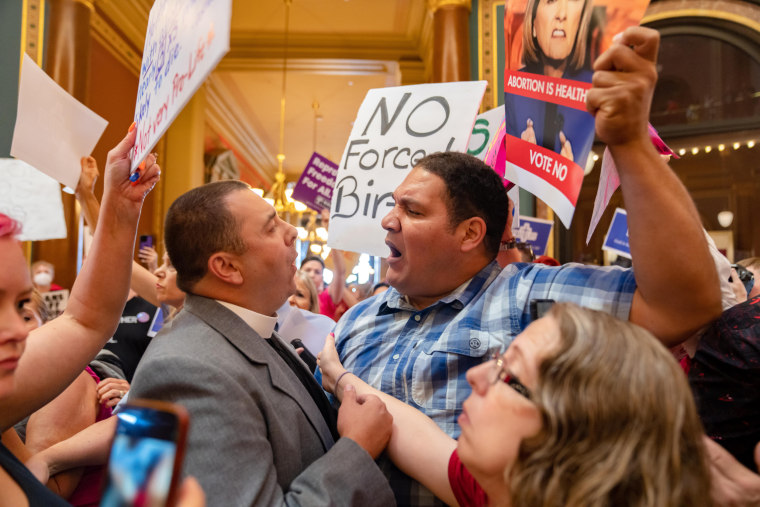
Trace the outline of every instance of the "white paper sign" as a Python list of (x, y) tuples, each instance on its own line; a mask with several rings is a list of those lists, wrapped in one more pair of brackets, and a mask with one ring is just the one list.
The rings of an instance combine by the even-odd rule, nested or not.
[(196, 91), (229, 49), (231, 9), (231, 0), (156, 0), (150, 12), (143, 55), (134, 120), (137, 125), (137, 139), (132, 152), (132, 169), (136, 168), (154, 146)]
[(608, 148), (605, 148), (600, 173), (600, 179), (594, 203), (592, 215), (586, 240), (587, 246), (613, 194), (620, 184), (619, 177), (614, 160)]
[(328, 245), (334, 248), (384, 257), (389, 255), (388, 247), (384, 243), (385, 232), (381, 226), (381, 220), (393, 206), (392, 193), (418, 161), (428, 154), (443, 151), (465, 152), (486, 84), (485, 81), (417, 85), (369, 90), (361, 106), (340, 163), (332, 200)]
[(500, 106), (491, 110), (485, 112), (477, 116), (468, 145), (467, 153), (472, 155), (483, 161), (499, 127), (504, 120), (505, 114), (504, 107)]
[(0, 212), (13, 218), (22, 224), (22, 233), (18, 238), (24, 241), (31, 241), (66, 238), (67, 234), (61, 197), (60, 184), (54, 179), (22, 161), (13, 159), (0, 159), (0, 178), (4, 182), (0, 187)]
[(80, 157), (89, 156), (109, 123), (82, 104), (69, 94), (44, 72), (28, 55), (24, 54), (20, 81), (16, 121), (10, 154), (16, 158), (24, 161), (72, 189), (76, 188), (81, 170), (80, 165)]

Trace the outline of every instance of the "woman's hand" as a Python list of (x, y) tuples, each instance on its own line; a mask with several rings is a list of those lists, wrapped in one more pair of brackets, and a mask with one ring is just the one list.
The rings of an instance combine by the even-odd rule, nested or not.
[(335, 339), (333, 333), (329, 333), (327, 337), (322, 351), (317, 356), (317, 362), (322, 373), (322, 384), (324, 389), (332, 393), (335, 392), (336, 383), (339, 377), (346, 371), (339, 358), (335, 345)]
[(98, 383), (97, 388), (97, 393), (98, 403), (103, 404), (111, 408), (118, 404), (131, 387), (125, 379), (109, 378), (105, 378)]
[(138, 255), (141, 262), (146, 266), (148, 270), (152, 273), (156, 271), (158, 267), (158, 262), (157, 264), (158, 256), (156, 250), (150, 246), (145, 246), (139, 250)]
[(157, 154), (149, 154), (141, 164), (139, 176), (135, 182), (130, 181), (130, 170), (131, 162), (129, 156), (135, 142), (137, 131), (133, 124), (123, 140), (108, 153), (104, 179), (104, 196), (113, 193), (124, 199), (141, 205), (144, 198), (158, 181), (160, 174), (160, 168), (156, 162)]

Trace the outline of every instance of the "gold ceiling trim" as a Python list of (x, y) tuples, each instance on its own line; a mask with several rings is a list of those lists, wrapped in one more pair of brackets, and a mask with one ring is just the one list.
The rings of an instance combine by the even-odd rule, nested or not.
[(91, 14), (90, 21), (91, 33), (94, 39), (99, 43), (118, 61), (131, 73), (139, 78), (142, 60), (142, 56), (103, 18), (96, 11)]
[(261, 179), (265, 181), (273, 181), (273, 175), (267, 173), (267, 169), (275, 170), (271, 162), (276, 155), (266, 148), (266, 143), (256, 135), (257, 130), (250, 124), (246, 111), (241, 109), (241, 105), (246, 103), (239, 98), (239, 90), (230, 80), (213, 73), (208, 79), (205, 85), (206, 97), (206, 119), (209, 126), (213, 131), (222, 136), (235, 147), (239, 154), (249, 166), (254, 168)]
[(741, 14), (706, 8), (700, 8), (698, 9), (681, 9), (665, 10), (648, 14), (642, 19), (642, 24), (652, 23), (660, 20), (684, 17), (702, 17), (722, 20), (732, 22), (749, 28), (760, 33), (760, 22)]
[(143, 48), (150, 10), (154, 0), (96, 0), (95, 5), (98, 11), (102, 12), (103, 17), (108, 20), (122, 32), (127, 41), (135, 47)]
[(471, 0), (428, 0), (427, 2), (429, 10), (432, 12), (436, 12), (440, 8), (448, 6), (459, 7), (463, 7), (470, 11), (471, 9)]
[[(363, 60), (353, 59), (294, 59), (288, 58), (287, 73), (306, 73), (328, 75), (380, 75), (395, 72), (396, 62), (390, 61)], [(269, 72), (281, 72), (283, 68), (283, 60), (278, 58), (239, 59), (232, 57), (227, 57), (222, 60), (217, 70), (222, 71), (246, 71)]]

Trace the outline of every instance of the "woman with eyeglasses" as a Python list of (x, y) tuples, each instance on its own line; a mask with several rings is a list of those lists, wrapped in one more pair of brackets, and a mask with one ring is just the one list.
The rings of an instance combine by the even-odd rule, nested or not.
[(472, 391), (458, 420), (462, 433), (456, 441), (447, 436), (433, 421), (409, 405), (375, 390), (341, 367), (331, 336), (319, 356), (324, 386), (341, 398), (345, 389), (355, 389), (359, 396), (372, 393), (381, 397), (394, 417), (393, 435), (386, 451), (398, 467), (450, 505), (565, 506), (650, 505), (686, 506), (709, 505), (710, 482), (701, 435), (702, 430), (685, 377), (666, 349), (646, 330), (603, 313), (564, 303), (555, 304), (546, 317), (533, 322), (501, 355), (466, 372)]

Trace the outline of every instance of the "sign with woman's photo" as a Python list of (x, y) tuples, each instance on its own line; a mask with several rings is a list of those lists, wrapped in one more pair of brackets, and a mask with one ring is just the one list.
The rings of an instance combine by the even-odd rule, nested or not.
[(505, 57), (504, 88), (505, 92), (506, 158), (505, 178), (536, 195), (550, 205), (566, 227), (570, 225), (583, 179), (584, 171), (594, 138), (594, 117), (586, 111), (585, 98), (591, 84), (593, 61), (611, 44), (614, 36), (628, 27), (638, 24), (648, 5), (648, 0), (507, 0), (504, 25)]

